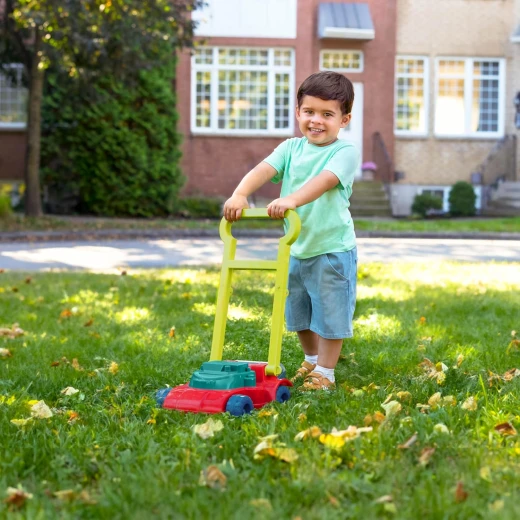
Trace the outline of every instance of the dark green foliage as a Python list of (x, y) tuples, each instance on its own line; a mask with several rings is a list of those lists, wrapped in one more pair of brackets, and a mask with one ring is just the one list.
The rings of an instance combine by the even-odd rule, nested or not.
[(43, 181), (48, 193), (49, 211), (64, 213), (72, 211), (109, 216), (163, 216), (172, 213), (183, 181), (178, 162), (180, 158), (180, 136), (176, 131), (177, 115), (173, 90), (174, 66), (172, 57), (170, 64), (150, 70), (144, 70), (136, 74), (135, 83), (124, 83), (108, 76), (95, 79), (88, 85), (59, 73), (49, 74), (43, 114), (44, 126), (42, 153)]
[(476, 196), (472, 185), (463, 181), (461, 181), (454, 184), (449, 195), (449, 206), (451, 215), (456, 216), (474, 216), (476, 212), (475, 204), (476, 200)]
[(10, 216), (12, 212), (11, 203), (9, 196), (6, 194), (0, 193), (0, 218), (6, 218)]
[(222, 218), (222, 207), (224, 200), (217, 198), (189, 197), (191, 198), (181, 198), (178, 203), (176, 214), (188, 218)]
[(442, 199), (436, 196), (426, 193), (415, 195), (415, 197), (412, 206), (412, 213), (419, 215), (424, 218), (426, 217), (431, 210), (442, 210)]

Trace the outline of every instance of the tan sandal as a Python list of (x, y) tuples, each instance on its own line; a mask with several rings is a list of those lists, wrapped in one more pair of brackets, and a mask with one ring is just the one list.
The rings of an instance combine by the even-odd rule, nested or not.
[(311, 364), (304, 360), (294, 376), (290, 381), (294, 383), (306, 378), (315, 368), (317, 364)]
[(336, 385), (327, 378), (320, 373), (316, 372), (312, 372), (307, 375), (302, 386), (301, 385), (300, 390), (304, 391), (325, 390), (329, 391), (335, 389)]

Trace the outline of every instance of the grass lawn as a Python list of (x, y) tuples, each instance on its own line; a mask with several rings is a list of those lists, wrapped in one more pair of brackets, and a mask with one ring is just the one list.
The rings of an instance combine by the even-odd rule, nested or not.
[[(0, 219), (0, 232), (33, 231), (81, 231), (122, 229), (131, 230), (154, 229), (204, 229), (217, 230), (218, 220), (204, 219), (121, 219), (93, 218), (46, 216), (39, 218), (29, 218), (19, 215), (15, 215), (7, 219)], [(472, 219), (451, 219), (445, 218), (421, 220), (405, 219), (391, 219), (369, 220), (354, 217), (356, 231), (373, 231), (454, 232), (515, 232), (520, 233), (520, 217), (494, 218), (486, 218), (476, 217)], [(268, 220), (249, 220), (233, 224), (235, 229), (246, 228), (253, 229), (280, 228), (280, 222)]]
[[(0, 497), (0, 517), (41, 519), (209, 518), (323, 519), (422, 518), (515, 519), (520, 517), (520, 441), (514, 429), (520, 429), (520, 379), (512, 369), (520, 367), (520, 264), (373, 264), (361, 267), (354, 339), (346, 341), (337, 372), (338, 390), (329, 394), (301, 394), (296, 391), (286, 404), (273, 403), (247, 417), (210, 416), (224, 427), (205, 440), (191, 429), (211, 417), (156, 409), (154, 396), (157, 389), (185, 382), (209, 355), (218, 277), (217, 270), (191, 269), (131, 272), (126, 276), (63, 273), (25, 274), (10, 272), (0, 273), (0, 328), (18, 324), (26, 333), (14, 339), (0, 337), (0, 353)], [(227, 358), (264, 359), (267, 352), (273, 277), (246, 272), (236, 274), (225, 351)], [(291, 376), (302, 359), (295, 334), (285, 335), (282, 360)], [(42, 400), (50, 407), (53, 417), (28, 419), (41, 407)], [(295, 441), (296, 434), (310, 429), (318, 436)], [(255, 449), (265, 436), (269, 448), (254, 456)], [(62, 393), (68, 386), (80, 391), (71, 395)], [(22, 488), (15, 496), (9, 486)]]

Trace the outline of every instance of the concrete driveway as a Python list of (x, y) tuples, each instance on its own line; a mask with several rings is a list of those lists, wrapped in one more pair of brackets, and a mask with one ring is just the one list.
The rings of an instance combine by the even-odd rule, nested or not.
[[(125, 267), (143, 267), (154, 268), (176, 266), (212, 265), (220, 263), (222, 256), (222, 243), (219, 238), (117, 240), (111, 241), (14, 243), (0, 243), (0, 268), (12, 270), (33, 271), (55, 269), (66, 269), (104, 271)], [(412, 261), (427, 262), (436, 262), (444, 260), (474, 261), (520, 262), (520, 241), (507, 240), (442, 239), (379, 238), (358, 238), (359, 263), (376, 262), (408, 262)], [(245, 238), (238, 241), (237, 258), (247, 259), (256, 258), (275, 258), (278, 240), (274, 238)]]

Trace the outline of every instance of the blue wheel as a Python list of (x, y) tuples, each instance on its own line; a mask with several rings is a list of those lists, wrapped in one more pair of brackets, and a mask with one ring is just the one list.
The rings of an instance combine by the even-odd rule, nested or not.
[(251, 413), (254, 408), (252, 399), (248, 396), (240, 395), (232, 395), (229, 399), (226, 405), (226, 412), (228, 412), (234, 416), (240, 416)]
[(285, 379), (287, 377), (286, 370), (283, 364), (280, 364), (281, 369), (282, 369), (281, 373), (277, 376), (279, 380), (280, 379)]
[(165, 388), (158, 390), (156, 393), (156, 400), (158, 407), (162, 407), (164, 403), (164, 401), (171, 390), (171, 388)]
[(282, 403), (287, 401), (290, 397), (290, 391), (288, 387), (284, 385), (282, 385), (278, 387), (276, 394), (276, 401)]

